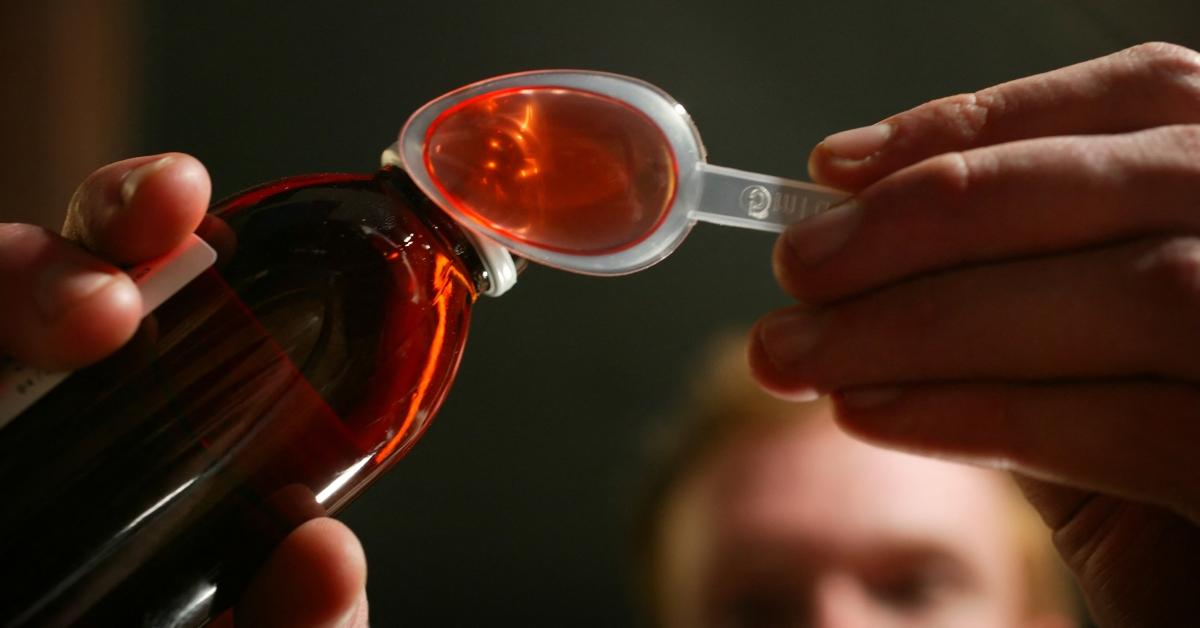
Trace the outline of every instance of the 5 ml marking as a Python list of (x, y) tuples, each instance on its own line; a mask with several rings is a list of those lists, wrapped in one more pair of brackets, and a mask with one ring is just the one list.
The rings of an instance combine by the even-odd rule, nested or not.
[(41, 383), (57, 374), (43, 369), (29, 367), (8, 356), (0, 356), (0, 396), (14, 393), (18, 395), (22, 395), (30, 393)]
[(750, 217), (758, 219), (763, 219), (767, 218), (773, 200), (770, 192), (765, 186), (759, 185), (752, 185), (745, 188), (740, 195), (739, 199), (742, 207)]
[(68, 371), (54, 372), (27, 366), (8, 356), (0, 356), (0, 429), (4, 426), (23, 410), (63, 381), (71, 373)]
[(831, 200), (814, 200), (811, 196), (780, 190), (773, 194), (767, 187), (760, 185), (752, 185), (743, 189), (739, 199), (741, 206), (751, 218), (766, 220), (772, 210), (784, 216), (797, 220), (815, 215), (828, 209), (835, 203)]

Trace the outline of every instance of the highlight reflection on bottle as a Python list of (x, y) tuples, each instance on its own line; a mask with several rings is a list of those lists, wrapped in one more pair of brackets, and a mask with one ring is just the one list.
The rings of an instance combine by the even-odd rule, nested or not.
[(421, 435), (446, 394), (461, 357), (471, 304), (488, 279), (469, 237), (419, 193), (401, 171), (390, 167), (375, 175), (319, 175), (292, 178), (253, 190), (214, 206), (200, 235), (219, 252), (217, 264), (155, 310), (124, 349), (100, 364), (78, 371), (0, 431), (0, 532), (0, 622), (4, 625), (198, 625), (232, 603), (254, 570), (285, 534), (307, 519), (337, 511), (383, 469), (403, 455)]

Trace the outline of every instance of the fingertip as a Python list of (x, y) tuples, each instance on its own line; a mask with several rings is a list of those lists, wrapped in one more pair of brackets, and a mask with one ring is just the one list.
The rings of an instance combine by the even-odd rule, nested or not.
[(29, 225), (0, 225), (0, 304), (0, 350), (31, 366), (53, 370), (70, 370), (98, 360), (119, 347), (132, 337), (142, 316), (142, 304), (140, 294), (130, 278), (115, 267), (91, 255), (47, 230)]
[(889, 122), (882, 122), (874, 125), (834, 133), (817, 144), (810, 153), (807, 165), (810, 176), (814, 182), (849, 191), (857, 192), (888, 173), (880, 169), (881, 157), (895, 133), (895, 126)]
[(134, 158), (105, 166), (88, 177), (73, 197), (63, 232), (68, 237), (79, 241), (95, 252), (119, 264), (133, 264), (164, 254), (176, 246), (200, 224), (210, 199), (211, 185), (207, 172), (197, 159), (182, 153), (165, 153), (158, 155)]
[(766, 356), (762, 346), (761, 329), (761, 320), (752, 327), (748, 337), (747, 350), (746, 356), (751, 376), (761, 387), (770, 392), (771, 384), (777, 379), (774, 366)]
[(180, 243), (189, 234), (194, 232), (202, 220), (210, 200), (211, 184), (207, 171), (197, 159), (182, 153), (169, 153), (130, 172), (121, 185), (122, 206), (103, 227), (104, 253), (120, 263), (130, 264), (153, 258), (168, 252)]
[(798, 379), (795, 373), (788, 369), (781, 368), (767, 347), (770, 340), (764, 337), (764, 328), (771, 316), (769, 315), (755, 324), (750, 333), (747, 351), (747, 358), (751, 375), (764, 391), (782, 400), (800, 402), (816, 400), (821, 394), (815, 384)]
[(791, 270), (797, 265), (785, 234), (781, 234), (776, 239), (773, 246), (771, 258), (772, 272), (775, 280), (782, 290), (790, 296), (797, 298), (793, 288), (797, 284)]
[(142, 302), (140, 294), (134, 282), (122, 272), (116, 271), (106, 285), (73, 306), (48, 326), (39, 347), (31, 348), (36, 354), (32, 360), (46, 368), (57, 370), (71, 370), (97, 361), (114, 352), (132, 338), (142, 317)]
[(835, 421), (843, 431), (863, 441), (883, 446), (893, 444), (895, 431), (890, 429), (899, 418), (899, 414), (893, 411), (889, 414), (893, 420), (889, 423), (886, 407), (898, 399), (901, 393), (901, 389), (893, 387), (839, 390), (832, 394)]
[(781, 288), (792, 297), (803, 302), (824, 302), (845, 294), (844, 271), (854, 240), (860, 237), (865, 216), (865, 212), (856, 198), (850, 198), (816, 215), (790, 225), (777, 238), (772, 254), (772, 266), (774, 275)]
[(789, 233), (795, 226), (792, 226), (778, 237), (773, 246), (771, 258), (772, 273), (777, 284), (784, 293), (796, 300), (802, 302), (810, 301), (814, 296), (810, 279), (811, 273), (807, 272), (808, 265), (798, 255), (794, 244), (794, 240)]
[(820, 142), (810, 152), (807, 163), (807, 169), (811, 180), (817, 183), (841, 189), (848, 189), (845, 182), (837, 176), (837, 170), (829, 168), (830, 154), (824, 143)]
[(358, 539), (343, 523), (322, 516), (302, 524), (282, 542), (258, 573), (244, 594), (234, 614), (237, 625), (263, 626), (345, 626), (362, 611), (367, 569), (365, 555)]

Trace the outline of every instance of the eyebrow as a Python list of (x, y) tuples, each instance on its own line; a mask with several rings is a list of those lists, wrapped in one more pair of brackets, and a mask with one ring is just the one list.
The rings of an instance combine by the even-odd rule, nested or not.
[(883, 565), (934, 565), (945, 568), (957, 580), (968, 585), (977, 584), (981, 578), (977, 566), (963, 556), (955, 547), (935, 538), (907, 536), (894, 536), (873, 542), (861, 554), (858, 563), (868, 569), (877, 568)]
[[(875, 569), (882, 565), (893, 564), (933, 564), (945, 566), (960, 580), (970, 583), (978, 582), (980, 578), (977, 568), (955, 547), (934, 536), (901, 534), (888, 536), (873, 540), (869, 544), (857, 549), (850, 559), (853, 564), (868, 569)], [(780, 564), (801, 565), (814, 565), (821, 561), (820, 555), (828, 550), (825, 545), (808, 538), (792, 537), (782, 544), (777, 539), (769, 542), (759, 539), (739, 539), (735, 543), (723, 546), (717, 554), (719, 565), (728, 565), (732, 562), (745, 564), (747, 557), (754, 564), (763, 567)]]

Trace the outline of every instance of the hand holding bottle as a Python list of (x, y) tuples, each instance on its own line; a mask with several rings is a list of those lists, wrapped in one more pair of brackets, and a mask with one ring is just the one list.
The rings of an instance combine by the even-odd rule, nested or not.
[(866, 128), (833, 135), (815, 149), (809, 166), (816, 181), (855, 192), (853, 201), (789, 229), (778, 242), (774, 262), (781, 286), (803, 303), (764, 317), (752, 340), (751, 361), (767, 389), (792, 396), (834, 391), (842, 426), (864, 438), (890, 447), (1012, 468), (1049, 525), (1101, 625), (1169, 625), (1198, 614), (1196, 565), (1200, 560), (1200, 473), (1195, 447), (1200, 438), (1200, 204), (1200, 54), (1177, 46), (1150, 44), (1053, 72), (926, 104)]
[(62, 236), (28, 224), (0, 224), (0, 297), (6, 305), (0, 312), (0, 349), (29, 365), (66, 371), (96, 361), (130, 340), (141, 318), (141, 300), (133, 281), (116, 267), (153, 258), (170, 250), (197, 227), (209, 201), (210, 185), (205, 169), (190, 156), (174, 155), (128, 159), (98, 170), (87, 179), (73, 197)]
[[(74, 369), (100, 359), (129, 340), (138, 327), (142, 312), (141, 298), (133, 281), (118, 268), (152, 259), (178, 246), (200, 224), (209, 201), (211, 183), (203, 166), (194, 158), (179, 153), (130, 159), (106, 166), (89, 176), (72, 198), (62, 236), (32, 225), (0, 223), (0, 317), (0, 354), (9, 354), (30, 365), (51, 369)], [(367, 611), (365, 596), (365, 559), (357, 539), (343, 524), (328, 518), (316, 518), (301, 525), (283, 541), (247, 589), (233, 615), (232, 623), (258, 626), (343, 625), (366, 626)]]

